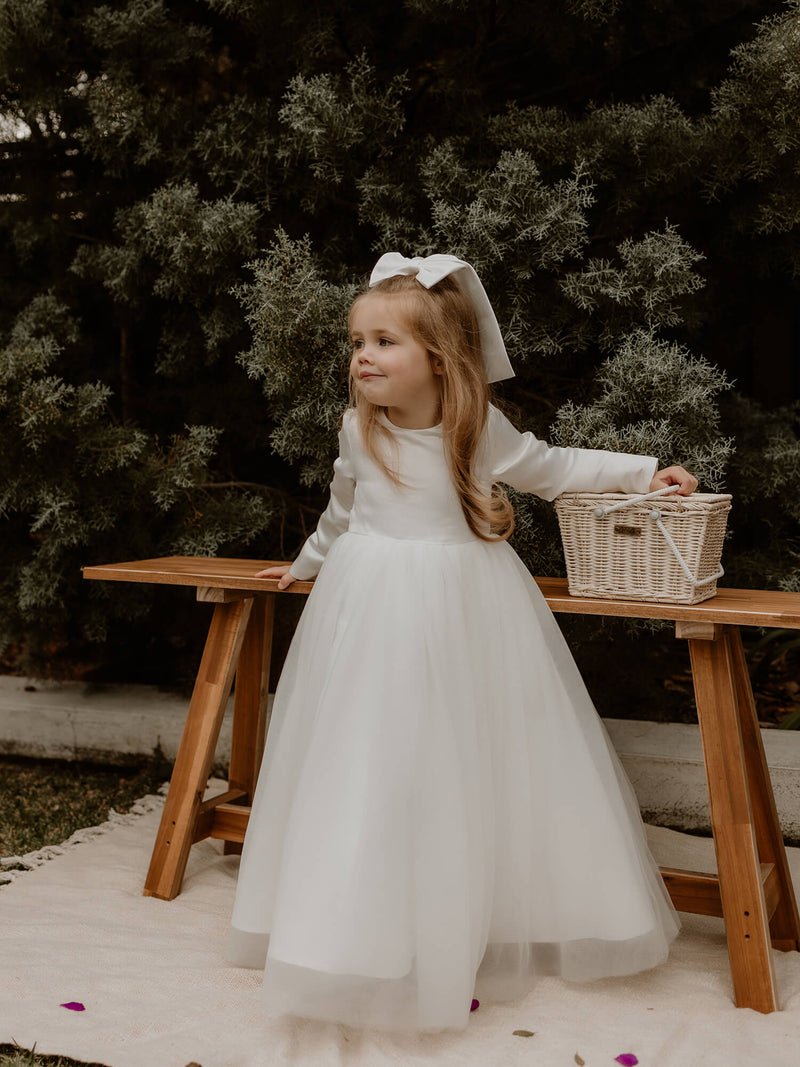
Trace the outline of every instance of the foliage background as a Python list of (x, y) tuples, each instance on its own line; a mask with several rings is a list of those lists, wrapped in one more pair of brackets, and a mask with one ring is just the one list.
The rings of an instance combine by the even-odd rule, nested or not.
[[(97, 680), (165, 681), (193, 675), (202, 619), (174, 590), (80, 582), (82, 564), (178, 553), (292, 558), (323, 505), (338, 418), (346, 399), (344, 325), (347, 303), (381, 250), (454, 252), (474, 262), (493, 300), (518, 373), (500, 397), (518, 423), (558, 442), (648, 452), (695, 469), (705, 488), (735, 493), (727, 582), (800, 589), (800, 359), (800, 3), (769, 0), (567, 0), (412, 0), (375, 3), (253, 0), (0, 0), (0, 533), (0, 638), (4, 669)], [(521, 496), (516, 545), (535, 573), (555, 573), (563, 565), (551, 509)]]

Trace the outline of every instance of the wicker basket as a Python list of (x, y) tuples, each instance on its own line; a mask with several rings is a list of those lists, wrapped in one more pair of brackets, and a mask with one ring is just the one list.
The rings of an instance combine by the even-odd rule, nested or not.
[(697, 603), (715, 595), (717, 580), (723, 573), (720, 562), (731, 495), (695, 493), (687, 497), (675, 496), (675, 486), (642, 496), (619, 494), (563, 493), (555, 501), (566, 561), (569, 591), (572, 596), (689, 604)]

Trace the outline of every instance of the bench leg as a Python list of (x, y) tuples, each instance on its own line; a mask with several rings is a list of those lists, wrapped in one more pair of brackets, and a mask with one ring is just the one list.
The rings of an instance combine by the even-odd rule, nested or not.
[(224, 713), (253, 602), (251, 598), (216, 604), (193, 692), (144, 889), (144, 895), (171, 901), (179, 892), (194, 835), (201, 802), (207, 783)]
[[(716, 640), (689, 639), (689, 645), (708, 786), (712, 826), (719, 873), (719, 884), (736, 1004), (767, 1013), (778, 1009), (768, 915), (762, 883), (754, 817), (751, 805), (748, 768), (745, 758), (730, 627), (722, 627)], [(763, 785), (771, 792), (768, 777)]]
[(785, 951), (800, 950), (800, 918), (772, 788), (739, 628), (731, 628), (728, 633), (734, 674), (750, 793), (753, 810), (758, 851), (761, 862), (774, 864), (780, 894), (776, 908), (770, 920), (770, 930), (773, 947)]
[[(234, 708), (229, 777), (229, 789), (240, 789), (244, 794), (237, 803), (251, 805), (262, 759), (268, 722), (267, 707), (275, 601), (276, 593), (255, 597), (238, 662), (235, 685)], [(239, 842), (225, 841), (224, 854), (241, 854), (242, 846)]]

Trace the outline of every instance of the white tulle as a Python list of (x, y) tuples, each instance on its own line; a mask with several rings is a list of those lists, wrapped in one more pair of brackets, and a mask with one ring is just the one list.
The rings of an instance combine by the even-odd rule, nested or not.
[[(392, 1030), (434, 1030), (465, 1027), (473, 995), (487, 1002), (522, 997), (542, 974), (580, 981), (648, 969), (664, 960), (679, 923), (648, 849), (635, 799), (553, 617), (528, 572), (507, 543), (489, 544), (475, 538), (436, 540), (437, 530), (454, 531), (452, 512), (440, 523), (437, 511), (454, 505), (432, 494), (423, 538), (401, 538), (364, 528), (364, 514), (383, 514), (374, 497), (360, 514), (357, 489), (350, 530), (336, 537), (308, 601), (281, 677), (241, 864), (228, 950), (232, 963), (264, 968), (264, 994), (271, 1011)], [(442, 449), (435, 431), (398, 434), (416, 488), (399, 490), (385, 479), (373, 483), (387, 494), (422, 491), (441, 474)], [(410, 459), (426, 454), (430, 469)]]

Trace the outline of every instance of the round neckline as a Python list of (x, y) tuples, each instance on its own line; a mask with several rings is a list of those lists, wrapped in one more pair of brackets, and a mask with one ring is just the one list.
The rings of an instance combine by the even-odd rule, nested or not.
[(441, 433), (442, 427), (441, 421), (431, 427), (413, 428), (404, 427), (396, 425), (389, 419), (384, 410), (381, 409), (378, 413), (378, 417), (381, 422), (393, 432), (418, 434)]

